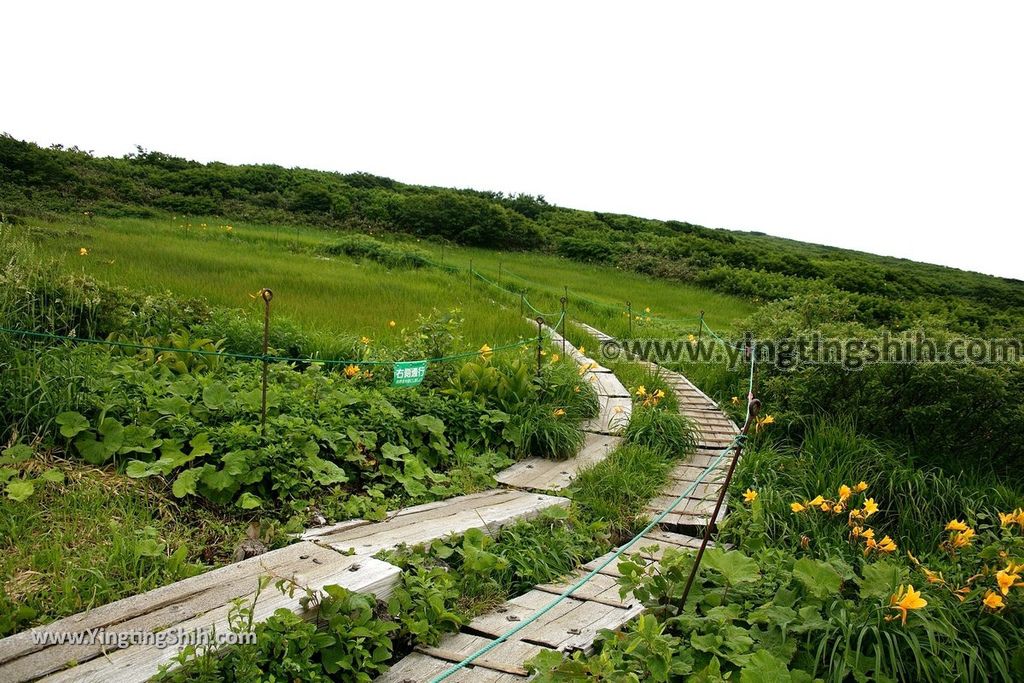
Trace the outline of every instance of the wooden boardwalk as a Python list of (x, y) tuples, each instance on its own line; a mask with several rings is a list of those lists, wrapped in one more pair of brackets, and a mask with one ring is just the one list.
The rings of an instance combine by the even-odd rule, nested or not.
[[(560, 582), (535, 586), (532, 590), (473, 620), (463, 632), (444, 638), (437, 648), (419, 648), (377, 680), (387, 683), (420, 683), (432, 679), (541, 611), (576, 582), (600, 567), (600, 571), (571, 595), (472, 664), (448, 678), (453, 681), (525, 681), (529, 675), (520, 665), (543, 648), (567, 653), (576, 650), (590, 651), (600, 629), (619, 629), (643, 611), (631, 594), (620, 595), (616, 560), (602, 567), (614, 555), (614, 551), (591, 561)], [(644, 507), (651, 519), (665, 510), (683, 493), (690, 492), (656, 528), (648, 533), (627, 550), (627, 555), (638, 554), (648, 563), (658, 562), (667, 549), (684, 550), (699, 547), (698, 532), (709, 524), (728, 466), (728, 458), (721, 458), (720, 464), (695, 485), (704, 470), (732, 443), (739, 430), (718, 405), (682, 375), (646, 361), (638, 360), (664, 379), (676, 395), (680, 413), (692, 419), (699, 431), (697, 452), (670, 472), (668, 485)], [(523, 461), (500, 476), (513, 471), (515, 480), (525, 486), (562, 484), (569, 481), (586, 464), (581, 453), (571, 472), (565, 463)], [(610, 382), (601, 382), (606, 395), (630, 403), (629, 393)], [(601, 344), (613, 339), (593, 328), (583, 325)], [(602, 368), (593, 372), (615, 377)], [(534, 478), (527, 473), (538, 470)], [(583, 362), (576, 351), (577, 362)]]

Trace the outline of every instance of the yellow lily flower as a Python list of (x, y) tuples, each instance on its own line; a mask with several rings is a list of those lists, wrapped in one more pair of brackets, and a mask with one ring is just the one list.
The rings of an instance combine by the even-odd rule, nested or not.
[(790, 506), (792, 512), (797, 513), (802, 512), (806, 509), (804, 505), (798, 502), (793, 502)]
[(820, 494), (806, 504), (809, 506), (814, 507), (820, 506), (824, 501), (824, 499)]
[(388, 323), (388, 326), (391, 328), (395, 328), (396, 326), (396, 321), (392, 320), (391, 319)]
[(854, 486), (854, 491), (858, 493), (865, 491), (868, 487), (868, 485), (864, 480)]
[(583, 346), (579, 346), (581, 347), (578, 347), (578, 351), (581, 355), (585, 355), (586, 351), (584, 347)]
[(752, 503), (758, 497), (758, 493), (752, 489), (748, 488), (743, 495), (745, 503)]
[(865, 502), (863, 508), (864, 516), (867, 517), (873, 514), (878, 511), (878, 507), (873, 498), (868, 498)]
[(819, 508), (822, 512), (826, 512), (830, 511), (831, 507), (829, 503), (827, 502), (822, 502), (819, 507)]
[(897, 550), (897, 546), (893, 540), (886, 534), (878, 544), (878, 550), (885, 552), (893, 552)]
[(844, 510), (844, 506), (841, 504), (835, 504), (832, 508), (832, 512), (835, 514), (841, 514)]
[(970, 546), (972, 543), (975, 532), (973, 529), (969, 528), (954, 535), (951, 540), (951, 546), (955, 549)]
[(1018, 574), (1007, 573), (1004, 569), (997, 572), (996, 577), (999, 588), (1002, 595), (1007, 595), (1011, 587), (1013, 587), (1020, 577)]
[(946, 524), (945, 531), (955, 531), (960, 532), (965, 531), (969, 528), (965, 523), (959, 520), (955, 519)]
[(350, 364), (344, 368), (343, 372), (346, 377), (350, 379), (359, 374), (360, 370), (358, 366)]
[(551, 357), (551, 361), (554, 362), (558, 362), (560, 359), (560, 355), (556, 353), (553, 353)]
[(1006, 606), (1002, 597), (993, 591), (989, 590), (986, 594), (983, 601), (984, 606), (992, 610), (998, 610)]
[(637, 396), (642, 397), (646, 397), (647, 393), (645, 386), (641, 385), (640, 385), (635, 392)]
[(651, 311), (650, 307), (645, 307), (644, 312), (646, 313), (650, 313)]
[(1006, 527), (1012, 524), (1016, 521), (1016, 515), (1013, 513), (1001, 513), (1000, 511), (999, 516), (1002, 527)]
[(896, 593), (890, 598), (890, 606), (901, 613), (901, 623), (905, 626), (908, 613), (910, 610), (921, 609), (927, 606), (928, 602), (921, 597), (921, 592), (915, 590), (913, 586), (909, 585), (905, 588), (901, 585)]
[(861, 534), (864, 538), (869, 539), (873, 539), (875, 534), (874, 530), (870, 528), (866, 528)]
[(493, 353), (492, 349), (489, 345), (485, 343), (479, 350), (481, 357), (485, 359), (489, 358)]
[(362, 336), (360, 340), (361, 343), (365, 345), (369, 345), (370, 344), (372, 340), (366, 336)]
[(563, 408), (558, 408), (553, 411), (553, 416), (558, 417), (565, 416), (566, 412)]
[(80, 256), (86, 256), (89, 254), (89, 250), (86, 248), (82, 247), (79, 251)]
[(734, 395), (731, 399), (731, 403), (734, 405), (739, 405), (740, 401), (738, 397)]
[(838, 490), (839, 496), (840, 501), (846, 501), (850, 497), (852, 493), (852, 489), (848, 486), (844, 484), (840, 486)]

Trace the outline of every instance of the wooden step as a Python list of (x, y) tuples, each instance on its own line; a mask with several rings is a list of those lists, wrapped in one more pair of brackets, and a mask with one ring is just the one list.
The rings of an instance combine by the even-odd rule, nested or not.
[[(10, 683), (40, 679), (47, 681), (95, 681), (99, 683), (145, 681), (157, 673), (159, 666), (173, 660), (180, 647), (137, 644), (118, 650), (115, 644), (104, 647), (102, 643), (46, 645), (37, 643), (48, 635), (85, 633), (92, 629), (101, 629), (110, 634), (130, 632), (143, 633), (174, 630), (226, 633), (230, 631), (228, 617), (235, 599), (254, 609), (255, 621), (264, 620), (282, 607), (308, 618), (315, 616), (315, 612), (303, 609), (298, 600), (305, 594), (299, 590), (292, 598), (273, 587), (276, 578), (286, 578), (314, 590), (333, 584), (385, 598), (399, 579), (400, 570), (394, 566), (368, 557), (348, 557), (309, 542), (299, 543), (65, 618), (0, 640), (0, 680)], [(259, 580), (264, 576), (276, 577), (255, 599)]]
[(559, 491), (569, 486), (582, 470), (603, 460), (623, 442), (622, 437), (586, 432), (584, 445), (578, 455), (567, 460), (559, 461), (540, 458), (531, 458), (518, 462), (495, 476), (497, 481), (511, 487), (541, 491)]
[(309, 530), (301, 537), (341, 552), (362, 556), (371, 556), (383, 550), (394, 548), (401, 544), (412, 546), (423, 544), (455, 534), (462, 534), (471, 529), (480, 529), (493, 536), (502, 526), (521, 519), (531, 519), (550, 507), (567, 507), (570, 501), (566, 498), (506, 489), (495, 489), (405, 509), (383, 522), (371, 523), (367, 522), (353, 526), (335, 526)]

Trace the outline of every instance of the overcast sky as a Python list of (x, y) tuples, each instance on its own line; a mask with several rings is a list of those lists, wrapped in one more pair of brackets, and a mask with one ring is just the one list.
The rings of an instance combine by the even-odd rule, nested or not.
[(1024, 279), (1024, 2), (774, 2), (654, 3), (482, 2), (239, 3), (179, 2), (18, 2), (1, 7), (0, 131), (44, 144), (61, 143), (116, 157), (143, 147), (203, 161), (260, 162), (343, 171), (363, 170), (414, 183), (542, 194), (557, 205), (751, 230)]

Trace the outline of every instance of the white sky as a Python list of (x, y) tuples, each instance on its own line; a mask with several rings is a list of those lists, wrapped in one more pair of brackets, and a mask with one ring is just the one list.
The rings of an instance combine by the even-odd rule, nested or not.
[(57, 142), (120, 157), (136, 145), (202, 161), (274, 163), (342, 171), (363, 170), (414, 183), (542, 194), (558, 205), (745, 229), (1024, 279), (1021, 257), (1024, 237), (1024, 4), (1017, 2), (711, 2), (707, 3), (487, 2), (234, 3), (224, 2), (14, 2), (0, 7), (0, 131), (44, 144)]

